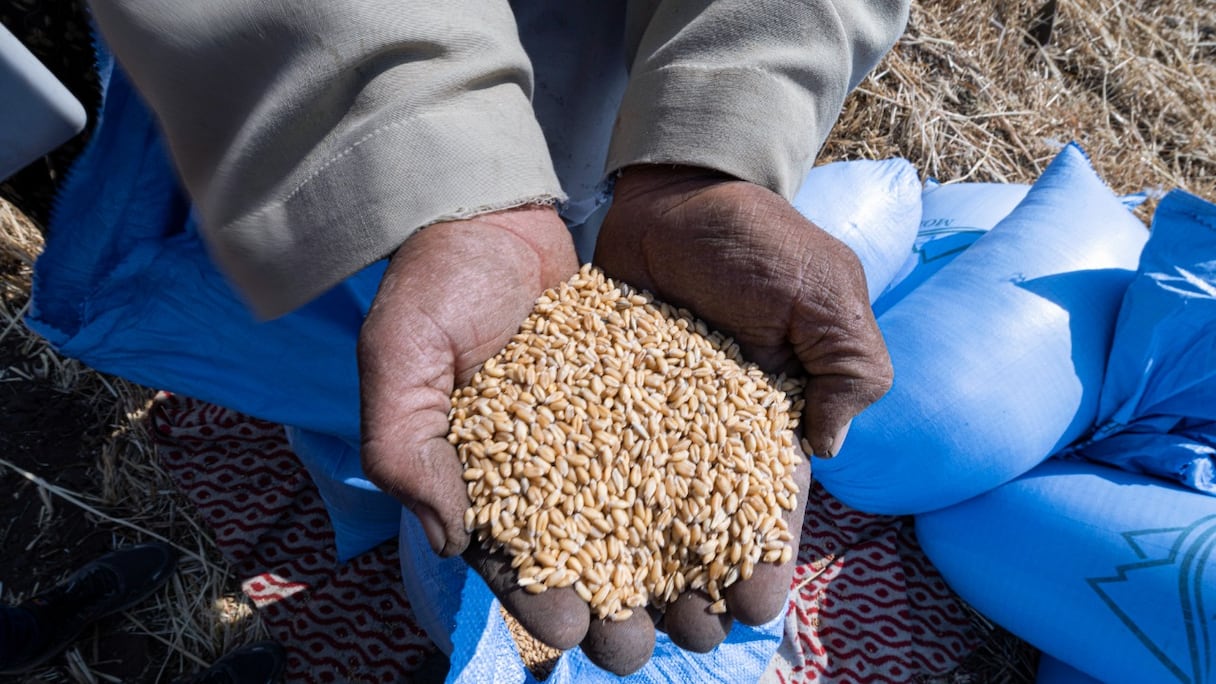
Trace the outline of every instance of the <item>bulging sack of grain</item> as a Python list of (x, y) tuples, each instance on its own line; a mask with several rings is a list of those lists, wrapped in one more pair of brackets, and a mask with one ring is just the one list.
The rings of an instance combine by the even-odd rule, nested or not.
[(1208, 682), (1216, 678), (1216, 499), (1157, 479), (1096, 464), (1067, 462), (1051, 459), (1013, 481), (960, 505), (918, 516), (915, 527), (922, 547), (953, 589), (987, 617), (1057, 659), (1101, 682)]
[(1216, 205), (1176, 190), (1164, 198), (1154, 214), (1151, 235), (1143, 252), (1138, 271), (1122, 302), (1099, 405), (1097, 430), (1090, 440), (1066, 451), (1064, 457), (1089, 459), (1171, 480), (1211, 495), (1216, 495)]
[(976, 183), (942, 184), (930, 181), (925, 184), (921, 202), (922, 212), (911, 252), (873, 304), (875, 315), (880, 315), (951, 261), (1002, 220), (1025, 198), (1030, 186), (1022, 184)]
[[(874, 315), (880, 315), (902, 299), (950, 262), (1001, 221), (1024, 199), (1031, 186), (1023, 184), (969, 182), (944, 184), (929, 179), (925, 184), (921, 201), (922, 215), (911, 252), (874, 303)], [(1130, 209), (1140, 205), (1146, 198), (1145, 192), (1122, 196), (1119, 200)]]
[(1079, 148), (1071, 144), (1058, 155), (1017, 208), (986, 235), (879, 318), (895, 371), (894, 385), (887, 395), (857, 417), (838, 457), (812, 460), (814, 475), (830, 492), (849, 505), (870, 512), (900, 514), (921, 512), (952, 505), (1009, 481), (1092, 429), (1117, 312), (1148, 232), (1100, 180)]
[(1035, 677), (1035, 684), (1103, 684), (1100, 680), (1095, 679), (1045, 653), (1041, 653)]

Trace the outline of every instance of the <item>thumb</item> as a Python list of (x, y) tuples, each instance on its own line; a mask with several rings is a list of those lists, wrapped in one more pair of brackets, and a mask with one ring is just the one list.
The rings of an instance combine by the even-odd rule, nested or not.
[(449, 430), (448, 414), (454, 379), (454, 355), (445, 335), (428, 317), (411, 310), (394, 309), (393, 315), (378, 315), (375, 304), (361, 331), (358, 351), (361, 401), (362, 463), (365, 474), (384, 491), (398, 499), (418, 517), (433, 550), (442, 557), (460, 554), (470, 542), (464, 526), (464, 515), (469, 506), (461, 463), (447, 437)]
[(433, 551), (440, 556), (449, 557), (462, 553), (469, 546), (470, 536), (464, 526), (464, 515), (469, 506), (460, 463), (451, 445), (442, 437), (431, 437), (399, 448), (382, 450), (374, 443), (365, 441), (363, 449), (365, 473), (382, 489), (397, 499), (418, 518)]
[(809, 378), (804, 394), (805, 406), (803, 418), (804, 424), (803, 432), (813, 455), (820, 458), (832, 458), (839, 454), (848, 432), (853, 418), (872, 402), (860, 402), (847, 398), (848, 392), (840, 389), (839, 378), (829, 377)]
[(469, 535), (464, 526), (464, 515), (469, 506), (461, 465), (453, 446), (446, 440), (449, 427), (447, 413), (450, 391), (415, 384), (399, 385), (389, 400), (375, 400), (377, 379), (365, 372), (364, 381), (362, 462), (366, 475), (382, 489), (399, 500), (417, 516), (434, 551), (443, 557), (462, 553), (469, 543)]

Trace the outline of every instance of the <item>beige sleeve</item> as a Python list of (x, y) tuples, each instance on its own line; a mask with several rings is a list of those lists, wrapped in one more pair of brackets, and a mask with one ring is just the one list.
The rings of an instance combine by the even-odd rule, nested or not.
[(609, 172), (640, 163), (669, 163), (711, 168), (767, 187), (791, 199), (838, 117), (846, 94), (871, 70), (895, 42), (907, 22), (909, 0), (632, 0), (628, 8), (626, 50), (632, 57), (630, 79), (616, 124), (606, 167)]
[(531, 105), (532, 75), (507, 0), (205, 0), (90, 0), (105, 39), (159, 118), (179, 173), (200, 214), (204, 237), (215, 259), (261, 316), (275, 316), (297, 307), (364, 266), (391, 253), (422, 225), (530, 202), (563, 197)]

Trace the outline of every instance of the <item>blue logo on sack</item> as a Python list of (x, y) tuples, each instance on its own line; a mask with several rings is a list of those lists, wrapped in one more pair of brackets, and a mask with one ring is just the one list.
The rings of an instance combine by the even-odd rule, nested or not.
[[(1216, 551), (1216, 515), (1201, 517), (1189, 526), (1131, 531), (1122, 534), (1140, 561), (1116, 566), (1116, 576), (1086, 579), (1088, 583), (1107, 605), (1157, 659), (1181, 682), (1192, 684), (1209, 684), (1213, 682), (1216, 633), (1216, 598), (1204, 595), (1204, 586), (1216, 586), (1216, 564), (1212, 556)], [(1177, 603), (1167, 602), (1144, 587), (1171, 586), (1178, 587)], [(1185, 640), (1162, 640), (1161, 634), (1185, 634)], [(1163, 553), (1149, 553), (1146, 549), (1169, 549)]]

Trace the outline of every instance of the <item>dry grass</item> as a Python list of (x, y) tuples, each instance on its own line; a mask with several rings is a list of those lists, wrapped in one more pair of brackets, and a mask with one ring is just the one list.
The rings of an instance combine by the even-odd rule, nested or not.
[[(1066, 141), (1078, 140), (1116, 193), (1182, 188), (1216, 199), (1216, 3), (1187, 1), (1072, 0), (1028, 3), (1011, 0), (948, 0), (916, 4), (904, 39), (852, 97), (820, 160), (906, 156), (927, 176), (946, 181), (1030, 182)], [(0, 378), (29, 377), (85, 398), (96, 407), (105, 441), (96, 454), (97, 489), (73, 492), (39, 479), (45, 506), (82, 507), (97, 525), (127, 539), (168, 538), (184, 550), (183, 566), (163, 605), (137, 613), (138, 628), (163, 640), (172, 655), (165, 672), (190, 669), (259, 629), (205, 529), (196, 522), (155, 461), (140, 419), (150, 395), (146, 390), (100, 375), (54, 354), (19, 323), (28, 300), (29, 268), (41, 245), (37, 231), (7, 207), (0, 204), (0, 341), (17, 345), (22, 361), (0, 371)], [(1000, 635), (988, 643), (975, 666), (946, 680), (954, 682), (1027, 681), (1035, 654), (1015, 640)], [(79, 656), (68, 660), (70, 666), (46, 674), (48, 681), (101, 681)], [(1155, 203), (1151, 201), (1139, 210), (1146, 219)]]
[[(154, 679), (163, 682), (179, 674), (197, 670), (234, 645), (260, 637), (262, 627), (226, 563), (220, 557), (210, 535), (157, 462), (144, 419), (153, 392), (111, 376), (105, 376), (56, 353), (20, 322), (28, 307), (31, 266), (43, 243), (39, 230), (6, 203), (0, 202), (0, 342), (13, 354), (8, 366), (0, 370), (0, 382), (36, 383), (73, 397), (98, 424), (90, 431), (103, 437), (90, 443), (96, 487), (83, 491), (57, 484), (54, 472), (35, 473), (0, 457), (0, 471), (17, 475), (37, 489), (43, 508), (38, 519), (49, 525), (65, 513), (83, 515), (95, 526), (109, 533), (113, 547), (154, 539), (169, 541), (180, 553), (179, 569), (167, 590), (126, 616), (125, 629), (158, 641), (167, 655)], [(66, 658), (32, 674), (32, 680), (58, 682), (102, 682), (115, 680), (87, 664), (101, 660), (96, 653), (100, 634), (93, 632), (78, 642)]]
[(1165, 1), (1087, 0), (1038, 2), (949, 0), (915, 4), (906, 34), (879, 68), (848, 101), (844, 114), (821, 159), (905, 156), (927, 176), (946, 181), (1032, 182), (1065, 143), (1075, 139), (1087, 150), (1100, 174), (1117, 193), (1183, 188), (1205, 197), (1216, 197), (1216, 4), (1186, 0)]

